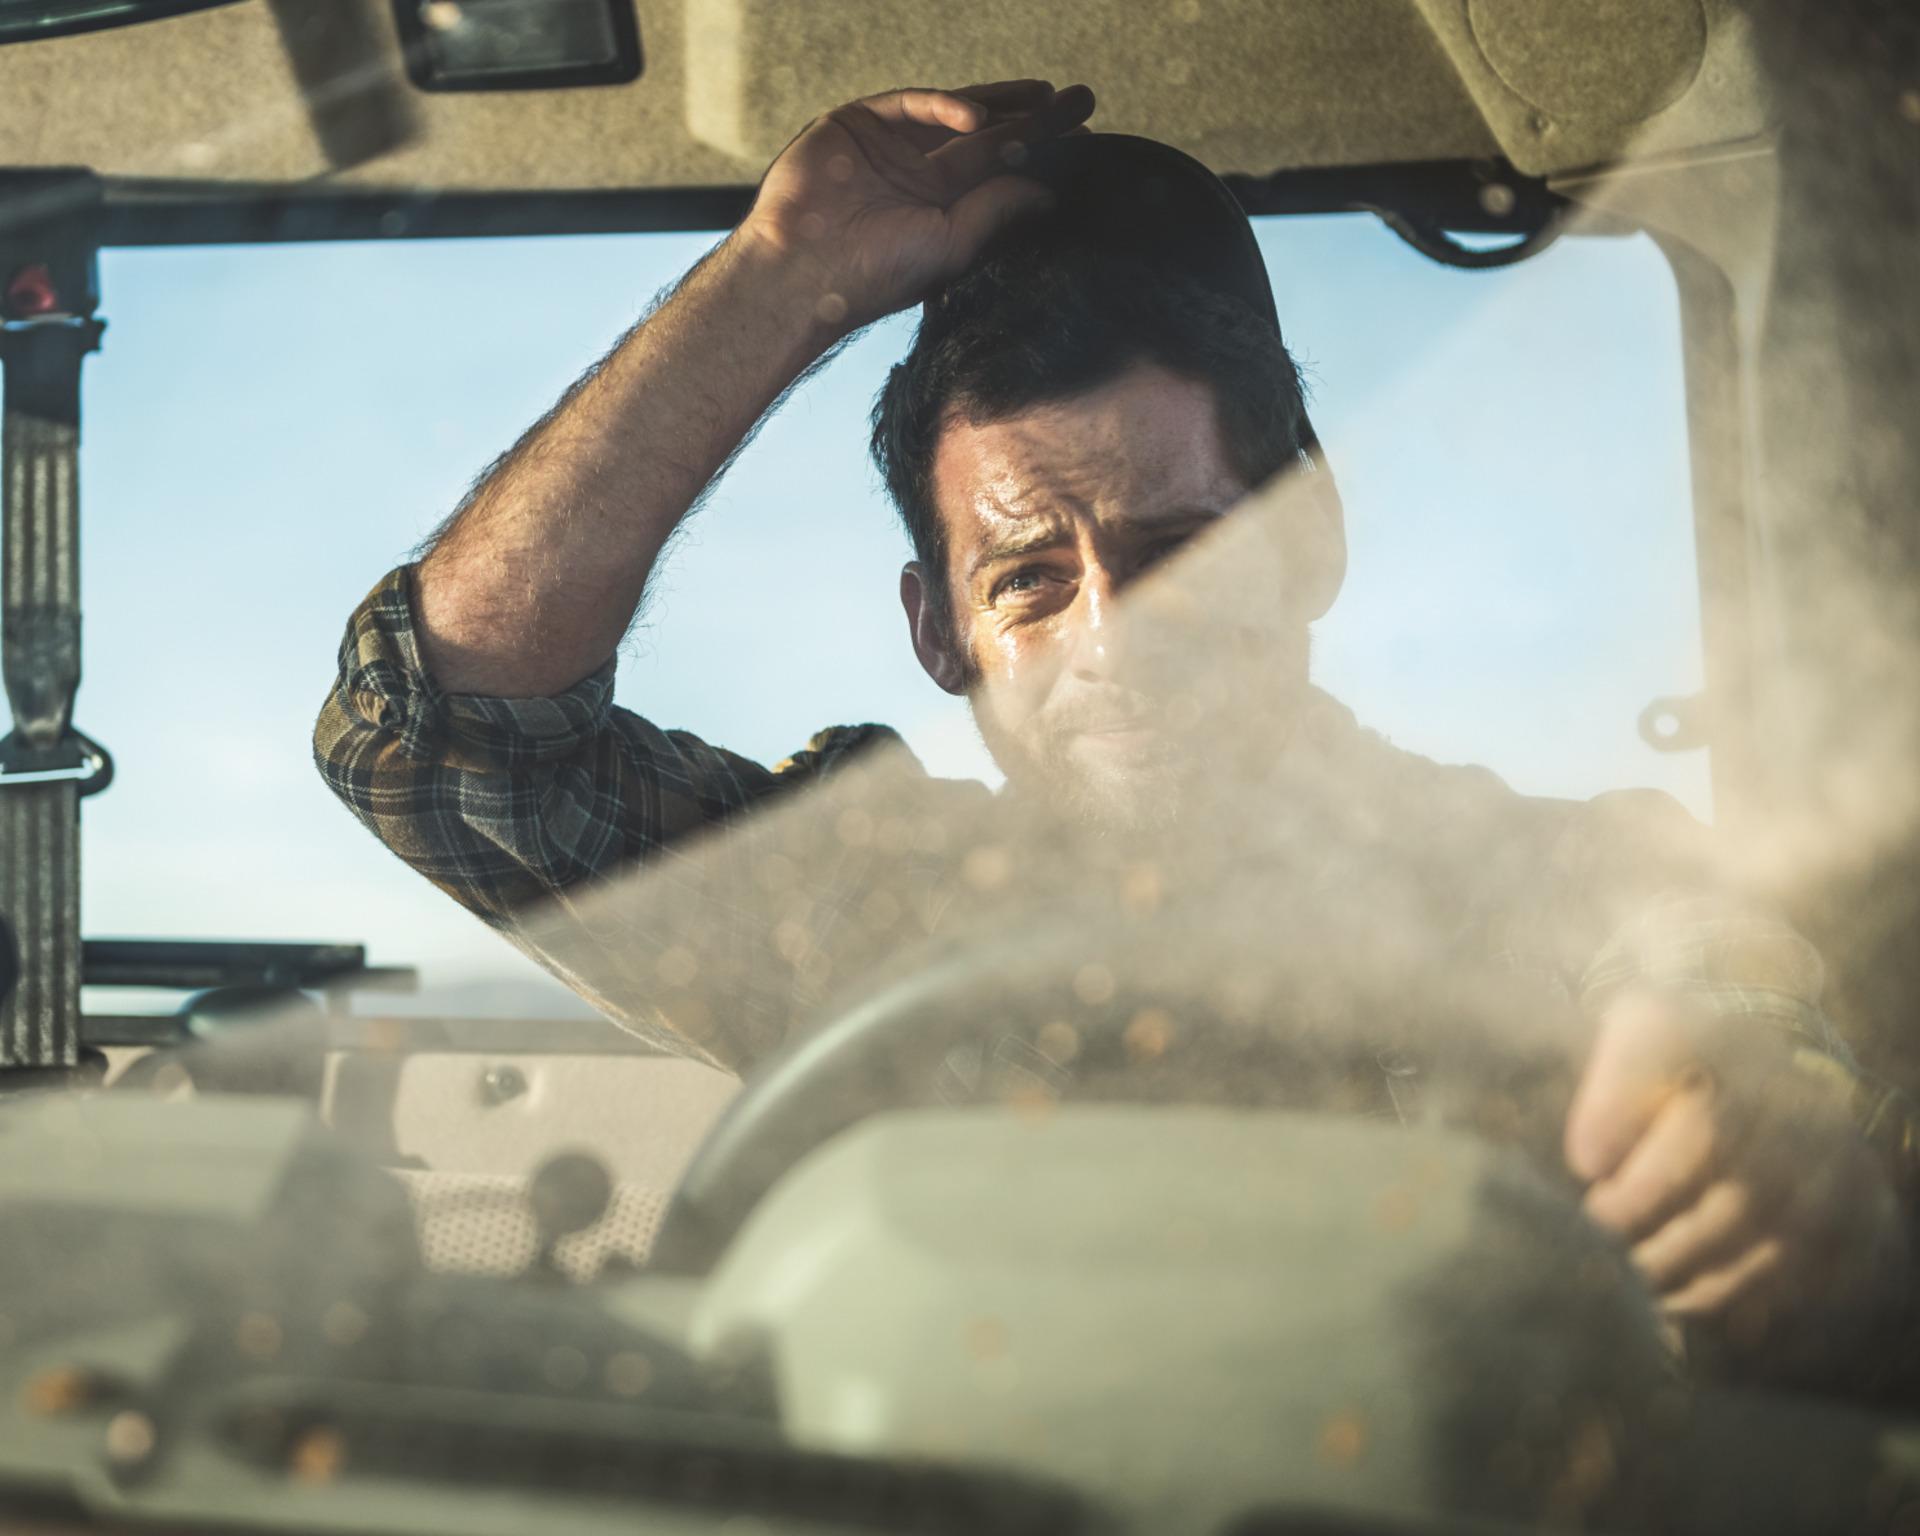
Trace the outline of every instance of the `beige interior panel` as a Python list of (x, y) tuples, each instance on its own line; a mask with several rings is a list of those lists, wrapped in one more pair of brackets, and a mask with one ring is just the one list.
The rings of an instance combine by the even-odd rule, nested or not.
[[(527, 1180), (516, 1177), (402, 1169), (393, 1171), (411, 1203), (423, 1263), (437, 1272), (517, 1277), (527, 1274), (541, 1253), (540, 1235), (531, 1211)], [(613, 1185), (605, 1210), (592, 1225), (563, 1237), (553, 1246), (552, 1263), (575, 1283), (591, 1283), (611, 1260), (638, 1267), (645, 1261), (668, 1205), (667, 1189), (620, 1182)]]
[(1536, 175), (1752, 138), (1768, 116), (1746, 19), (1734, 0), (1090, 0), (1061, 6), (999, 0), (948, 8), (906, 0), (638, 0), (645, 74), (629, 85), (546, 92), (421, 94), (407, 82), (387, 0), (248, 0), (175, 19), (0, 49), (0, 163), (89, 166), (109, 176), (272, 183), (313, 181), (454, 190), (676, 187), (748, 183), (807, 118), (846, 98), (903, 84), (951, 84), (1026, 73), (1091, 83), (1101, 96), (1100, 126), (1172, 141), (1224, 172), (1505, 156)]
[[(1487, 155), (1497, 146), (1411, 0), (1129, 0), (1055, 7), (1011, 0), (941, 8), (904, 0), (642, 0), (638, 7), (646, 72), (632, 85), (533, 93), (421, 94), (407, 85), (386, 0), (248, 0), (181, 18), (0, 49), (0, 163), (85, 165), (112, 176), (285, 183), (314, 179), (453, 190), (699, 186), (747, 182), (808, 117), (846, 98), (892, 85), (1035, 73), (1090, 81), (1102, 95), (1101, 126), (1165, 138), (1230, 171)], [(345, 168), (331, 167), (298, 83), (303, 74), (324, 112), (354, 102), (383, 111), (412, 137)], [(341, 60), (343, 30), (379, 43)], [(289, 63), (287, 41), (301, 51), (302, 70)]]
[(1730, 0), (1445, 0), (1416, 0), (1506, 155), (1524, 173), (1545, 175), (1748, 140), (1765, 132), (1771, 118), (1748, 16)]
[[(0, 49), (0, 163), (82, 165), (113, 176), (280, 183), (325, 178), (342, 182), (454, 189), (582, 188), (732, 184), (743, 179), (740, 166), (685, 132), (678, 3), (640, 7), (647, 72), (633, 84), (565, 91), (431, 95), (406, 82), (395, 30), (383, 0), (323, 0), (329, 6), (358, 8), (356, 31), (377, 39), (381, 47), (330, 69), (320, 92), (326, 104), (404, 93), (412, 133), (406, 144), (344, 168), (331, 166), (302, 93), (274, 9), (264, 0), (243, 3), (160, 22)], [(323, 11), (318, 36), (293, 41), (335, 64)]]
[(195, 13), (158, 23), (0, 48), (0, 160), (13, 165), (85, 165), (106, 174), (186, 178), (252, 177), (291, 181), (322, 174), (327, 167), (266, 0), (250, 0), (241, 6)]
[(1033, 75), (1092, 84), (1101, 102), (1098, 126), (1174, 142), (1221, 171), (1261, 173), (1284, 167), (1472, 157), (1494, 153), (1494, 143), (1415, 8), (1405, 0), (1169, 0), (1165, 3), (1037, 5), (1030, 0), (982, 0), (963, 6), (902, 6), (895, 0), (854, 0), (798, 7), (787, 0), (686, 0), (688, 123), (697, 136), (746, 164), (763, 165), (810, 115), (837, 101), (894, 87)]
[[(325, 1115), (347, 1133), (390, 1137), (393, 1151), (432, 1170), (472, 1175), (528, 1177), (557, 1152), (590, 1151), (620, 1180), (657, 1189), (671, 1189), (714, 1120), (739, 1088), (738, 1078), (686, 1059), (655, 1056), (421, 1051), (402, 1054), (342, 1053), (332, 1062)], [(517, 1090), (505, 1095), (489, 1091), (487, 1075), (504, 1069), (516, 1074)]]

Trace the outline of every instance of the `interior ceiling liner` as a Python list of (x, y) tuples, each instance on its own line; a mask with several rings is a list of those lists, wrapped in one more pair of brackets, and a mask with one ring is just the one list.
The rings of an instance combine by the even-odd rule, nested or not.
[[(299, 92), (362, 86), (358, 69), (345, 51), (309, 42), (264, 0), (245, 1), (176, 20), (0, 49), (0, 159), (13, 165), (86, 164), (105, 176), (262, 184), (312, 183), (457, 191), (738, 186), (751, 183), (803, 122), (840, 101), (907, 82), (955, 83), (1032, 74), (1090, 82), (1100, 94), (1102, 127), (1167, 140), (1224, 173), (1492, 157), (1500, 147), (1422, 14), (1405, 0), (1240, 0), (1091, 0), (1067, 8), (997, 0), (951, 9), (898, 0), (636, 0), (647, 72), (629, 85), (518, 93), (420, 94), (403, 86), (416, 133), (370, 160), (321, 142)], [(384, 61), (375, 84), (404, 79), (394, 28), (377, 0), (309, 0), (299, 14), (371, 8)]]
[(626, 86), (425, 96), (407, 87), (396, 34), (382, 0), (245, 0), (172, 20), (0, 48), (0, 160), (11, 165), (87, 165), (104, 176), (264, 185), (314, 182), (454, 191), (726, 186), (750, 183), (802, 122), (837, 102), (909, 81), (945, 83), (1030, 74), (1090, 82), (1101, 95), (1101, 127), (1170, 141), (1223, 173), (1505, 157), (1533, 175), (1580, 171), (1630, 152), (1650, 157), (1751, 139), (1767, 122), (1745, 14), (1735, 0), (1213, 0), (1093, 0), (1060, 8), (997, 0), (948, 9), (899, 0), (635, 0), (648, 58), (646, 75)]
[(1420, 13), (1403, 0), (1177, 0), (1149, 6), (1122, 0), (1043, 8), (1022, 0), (983, 0), (964, 6), (904, 6), (897, 0), (846, 0), (797, 6), (786, 0), (683, 0), (686, 116), (692, 135), (757, 170), (814, 114), (840, 101), (901, 85), (1033, 76), (1090, 83), (1101, 99), (1097, 127), (1171, 142), (1221, 173), (1261, 174), (1286, 168), (1492, 156), (1499, 149)]

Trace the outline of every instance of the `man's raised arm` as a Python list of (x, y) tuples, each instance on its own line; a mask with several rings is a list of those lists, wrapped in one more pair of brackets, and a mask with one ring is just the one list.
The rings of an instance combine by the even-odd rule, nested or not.
[(784, 390), (852, 330), (912, 303), (963, 268), (1000, 226), (1047, 193), (1008, 171), (1023, 144), (1073, 130), (1092, 112), (1092, 94), (1081, 86), (1057, 93), (1044, 81), (1011, 81), (957, 91), (903, 90), (850, 103), (809, 124), (770, 168), (748, 218), (496, 465), (449, 523), (414, 576), (423, 658), (443, 692), (513, 697), (556, 695), (604, 665), (632, 621), (653, 565), (678, 523)]

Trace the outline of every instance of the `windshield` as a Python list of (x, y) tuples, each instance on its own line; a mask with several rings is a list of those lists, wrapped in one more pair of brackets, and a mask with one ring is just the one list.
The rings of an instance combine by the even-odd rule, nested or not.
[[(377, 963), (418, 966), (444, 1007), (570, 1011), (568, 995), (350, 828), (289, 739), (298, 740), (329, 674), (343, 618), (377, 575), (426, 540), (483, 466), (658, 293), (709, 250), (713, 236), (667, 236), (112, 251), (104, 267), (117, 329), (88, 377), (85, 480), (98, 511), (86, 579), (89, 710), (100, 735), (143, 766), (93, 807), (85, 886), (89, 933), (366, 942)], [(1443, 762), (1486, 763), (1524, 793), (1579, 798), (1622, 787), (1654, 786), (1710, 819), (1705, 753), (1658, 753), (1636, 729), (1649, 702), (1699, 690), (1699, 609), (1676, 291), (1664, 258), (1648, 239), (1577, 238), (1506, 272), (1441, 269), (1368, 216), (1262, 218), (1257, 226), (1290, 344), (1302, 362), (1346, 504), (1352, 571), (1339, 603), (1314, 632), (1317, 679), (1398, 744)], [(961, 701), (940, 694), (913, 662), (892, 588), (908, 550), (865, 451), (872, 399), (912, 335), (909, 316), (872, 328), (785, 402), (683, 533), (622, 656), (616, 695), (628, 708), (772, 763), (824, 727), (873, 719), (893, 725), (934, 775), (1001, 780)], [(157, 675), (192, 676), (217, 654), (223, 675), (192, 707), (153, 683)]]

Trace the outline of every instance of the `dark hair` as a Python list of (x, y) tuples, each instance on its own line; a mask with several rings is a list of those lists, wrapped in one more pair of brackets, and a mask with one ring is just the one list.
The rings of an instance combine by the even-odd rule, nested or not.
[[(979, 425), (1094, 389), (1143, 361), (1212, 387), (1230, 463), (1249, 486), (1259, 485), (1299, 455), (1304, 406), (1299, 372), (1273, 323), (1237, 299), (1217, 292), (1175, 269), (1092, 248), (1051, 246), (1004, 251), (975, 266), (928, 303), (909, 355), (892, 369), (873, 408), (871, 451), (919, 560), (937, 575), (944, 575), (947, 549), (932, 495), (932, 468), (939, 433), (953, 414)], [(934, 581), (935, 593), (944, 602), (944, 581)]]

